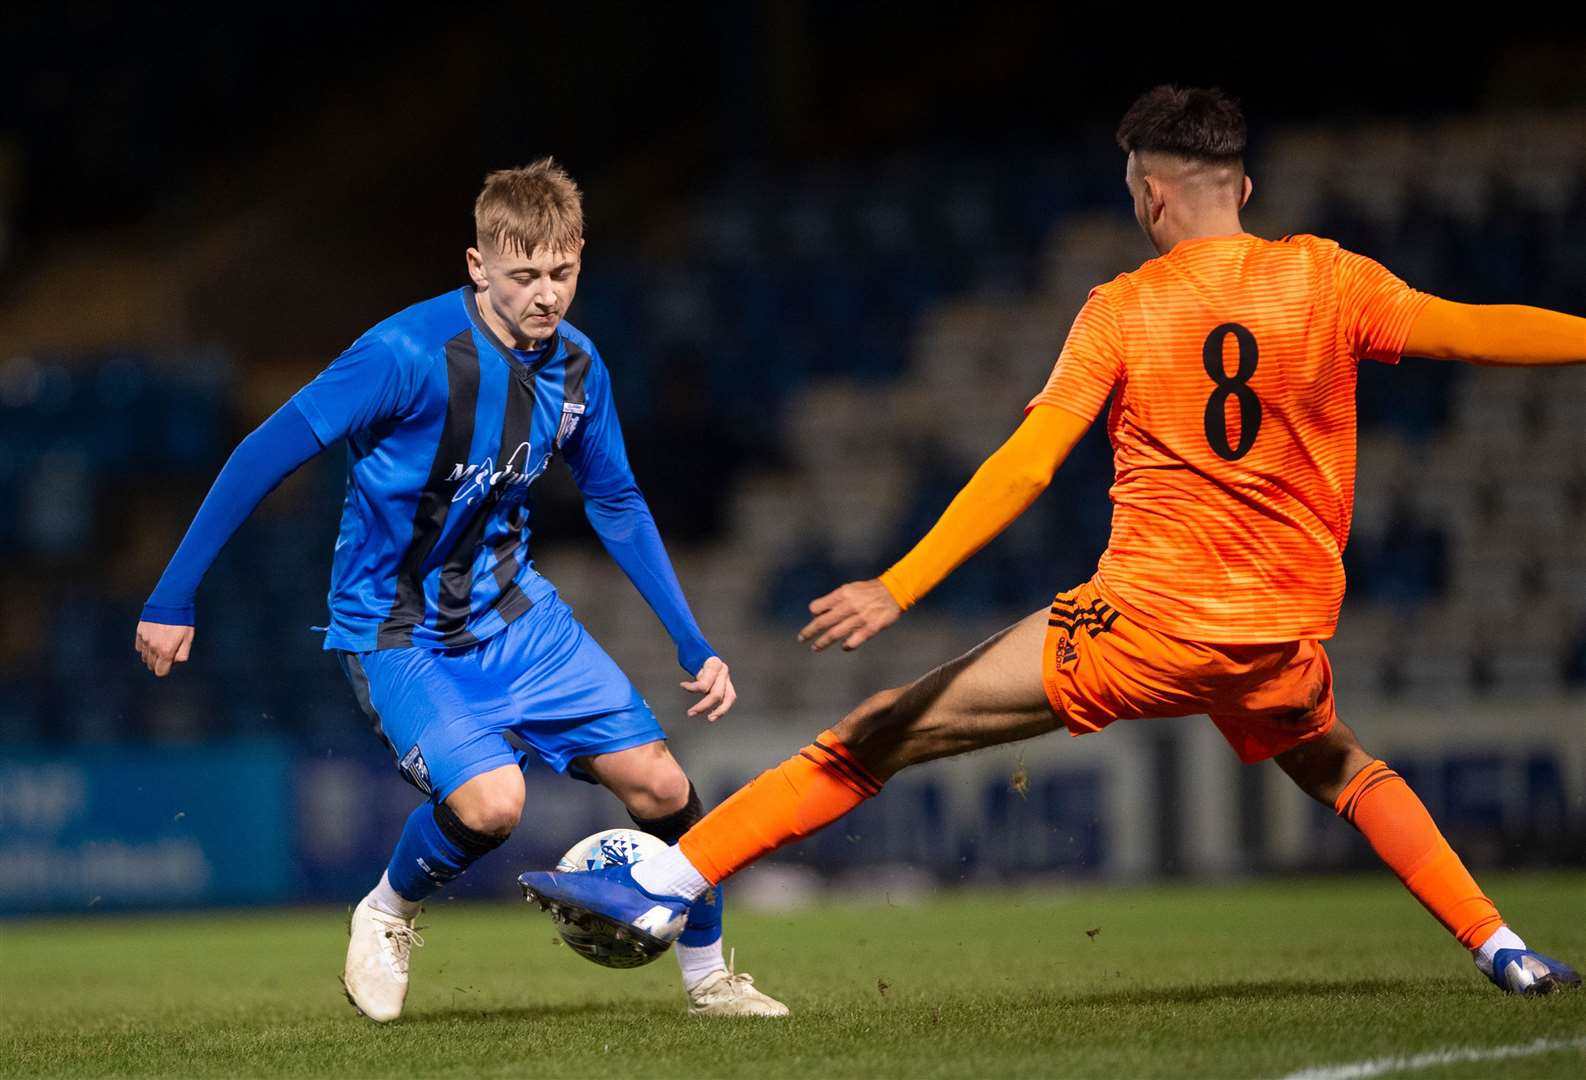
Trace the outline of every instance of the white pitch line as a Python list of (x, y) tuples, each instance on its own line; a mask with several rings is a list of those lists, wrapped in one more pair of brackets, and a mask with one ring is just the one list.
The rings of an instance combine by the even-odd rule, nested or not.
[(1530, 1043), (1491, 1047), (1453, 1048), (1408, 1056), (1388, 1057), (1332, 1066), (1316, 1066), (1288, 1074), (1280, 1080), (1364, 1080), (1392, 1073), (1419, 1071), (1445, 1065), (1503, 1060), (1528, 1057), (1568, 1050), (1586, 1050), (1586, 1036), (1567, 1040), (1537, 1039)]

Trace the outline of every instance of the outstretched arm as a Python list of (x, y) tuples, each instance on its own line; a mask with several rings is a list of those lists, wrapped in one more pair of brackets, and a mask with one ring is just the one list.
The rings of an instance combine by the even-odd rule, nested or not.
[(630, 482), (626, 487), (585, 493), (585, 514), (606, 549), (653, 610), (677, 646), (680, 665), (692, 675), (715, 653), (693, 617), (649, 507), (637, 486)]
[(222, 547), (261, 500), (287, 476), (325, 447), (381, 421), (399, 418), (413, 406), (421, 372), (410, 354), (394, 354), (376, 334), (361, 337), (238, 446), (215, 482), (145, 608), (135, 636), (135, 647), (145, 663), (158, 677), (168, 674), (173, 663), (187, 661), (193, 635), (194, 598), (199, 582)]
[(1586, 319), (1541, 308), (1517, 305), (1471, 305), (1433, 298), (1412, 323), (1403, 351), (1408, 355), (1465, 361), (1486, 366), (1549, 366), (1586, 362)]
[(194, 597), (200, 581), (222, 548), (258, 504), (287, 476), (320, 451), (321, 445), (305, 416), (294, 402), (288, 402), (241, 442), (219, 474), (146, 605), (136, 631), (135, 646), (146, 666), (158, 676), (167, 675), (173, 663), (187, 661), (193, 635)]
[(810, 603), (813, 619), (798, 635), (818, 651), (840, 641), (845, 649), (855, 649), (887, 626), (1011, 524), (1045, 489), (1058, 468), (1090, 426), (1091, 420), (1054, 405), (1036, 405), (1016, 431), (977, 471), (932, 528), (907, 555), (877, 579), (848, 584)]
[(736, 699), (728, 668), (705, 638), (687, 602), (651, 512), (634, 478), (603, 365), (596, 365), (589, 378), (590, 405), (585, 424), (566, 448), (567, 461), (585, 501), (585, 514), (605, 548), (658, 617), (677, 648), (678, 663), (692, 678), (681, 683), (684, 689), (704, 696), (687, 712), (691, 717), (703, 713), (713, 721), (726, 714)]

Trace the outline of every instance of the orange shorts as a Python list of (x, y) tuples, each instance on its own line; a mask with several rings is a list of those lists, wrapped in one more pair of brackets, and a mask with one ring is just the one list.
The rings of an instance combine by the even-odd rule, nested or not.
[(1326, 733), (1337, 720), (1330, 663), (1319, 641), (1309, 640), (1253, 645), (1215, 645), (1180, 640), (1139, 624), (1103, 598), (1093, 581), (1055, 597), (1043, 650), (1043, 678), (1049, 702), (1074, 736), (1096, 732), (1117, 720), (1209, 715), (1242, 761), (1248, 764), (1265, 760)]

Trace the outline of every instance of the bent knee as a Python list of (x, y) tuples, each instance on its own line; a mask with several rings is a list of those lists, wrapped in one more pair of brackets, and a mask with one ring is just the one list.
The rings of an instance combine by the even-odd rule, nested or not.
[(478, 803), (464, 809), (453, 807), (459, 820), (471, 830), (489, 836), (505, 838), (514, 830), (520, 821), (523, 808), (523, 800), (520, 794), (516, 802), (506, 798)]
[(446, 801), (458, 818), (469, 829), (488, 836), (505, 838), (514, 830), (520, 821), (524, 805), (525, 792), (521, 774), (506, 779), (478, 785), (472, 781)]
[(656, 819), (675, 813), (687, 804), (691, 787), (689, 779), (677, 763), (668, 757), (664, 763), (631, 782), (622, 796), (622, 801), (631, 814), (642, 819)]
[(1276, 756), (1275, 763), (1307, 794), (1325, 805), (1332, 805), (1351, 779), (1375, 759), (1361, 746), (1351, 729), (1339, 720), (1324, 736), (1301, 744)]

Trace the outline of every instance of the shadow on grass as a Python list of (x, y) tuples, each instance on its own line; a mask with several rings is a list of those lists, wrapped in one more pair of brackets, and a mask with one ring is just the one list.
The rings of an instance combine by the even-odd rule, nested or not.
[(1202, 984), (1122, 990), (1093, 995), (1067, 995), (1052, 998), (1051, 1004), (1107, 1006), (1230, 1004), (1344, 997), (1372, 998), (1389, 996), (1398, 999), (1413, 993), (1448, 993), (1449, 985), (1445, 979), (1396, 979), (1374, 978), (1332, 981), (1296, 978), (1226, 984)]
[[(950, 1013), (966, 1008), (977, 1012), (991, 1002), (1020, 1011), (1031, 1009), (1134, 1009), (1157, 1006), (1231, 1005), (1347, 999), (1404, 1001), (1408, 997), (1445, 994), (1460, 990), (1445, 979), (1375, 978), (1333, 981), (1295, 978), (1225, 984), (1189, 984), (1118, 990), (1091, 994), (1042, 991), (1019, 993), (990, 993), (973, 1001), (932, 999), (929, 995), (907, 998), (892, 1006), (910, 1012), (919, 1009), (946, 1010)], [(530, 1007), (483, 1008), (449, 1007), (412, 1014), (401, 1021), (402, 1026), (445, 1024), (483, 1024), (609, 1017), (629, 1024), (638, 1019), (670, 1020), (680, 1015), (672, 1002), (651, 1004), (609, 1001), (548, 1003)], [(831, 1015), (832, 1010), (817, 1008), (809, 1010), (809, 1016)], [(854, 1004), (846, 1002), (836, 1013), (851, 1013)], [(1481, 986), (1472, 983), (1471, 992), (1480, 992)], [(886, 1007), (879, 997), (875, 1004)]]
[[(1473, 980), (1468, 987), (1440, 978), (1374, 978), (1335, 980), (1289, 978), (1235, 983), (1188, 983), (1179, 985), (1113, 989), (1096, 993), (1055, 992), (1048, 990), (996, 994), (973, 1004), (975, 1008), (985, 1000), (996, 1000), (1002, 1008), (1067, 1010), (1076, 1009), (1130, 1010), (1158, 1006), (1206, 1006), (1328, 1001), (1345, 1004), (1350, 998), (1363, 1004), (1387, 1000), (1399, 1005), (1413, 998), (1445, 997), (1465, 991), (1481, 995), (1483, 987)], [(932, 1003), (927, 997), (918, 1002), (955, 1009), (971, 1003), (943, 1001)]]
[(644, 1017), (669, 1018), (680, 1013), (676, 1007), (653, 1006), (630, 1002), (585, 1002), (581, 1003), (551, 1003), (529, 1007), (479, 1008), (450, 1007), (419, 1012), (403, 1017), (398, 1023), (403, 1027), (431, 1024), (489, 1024), (501, 1022), (528, 1022), (585, 1018), (595, 1019), (604, 1016), (622, 1019), (625, 1024)]

